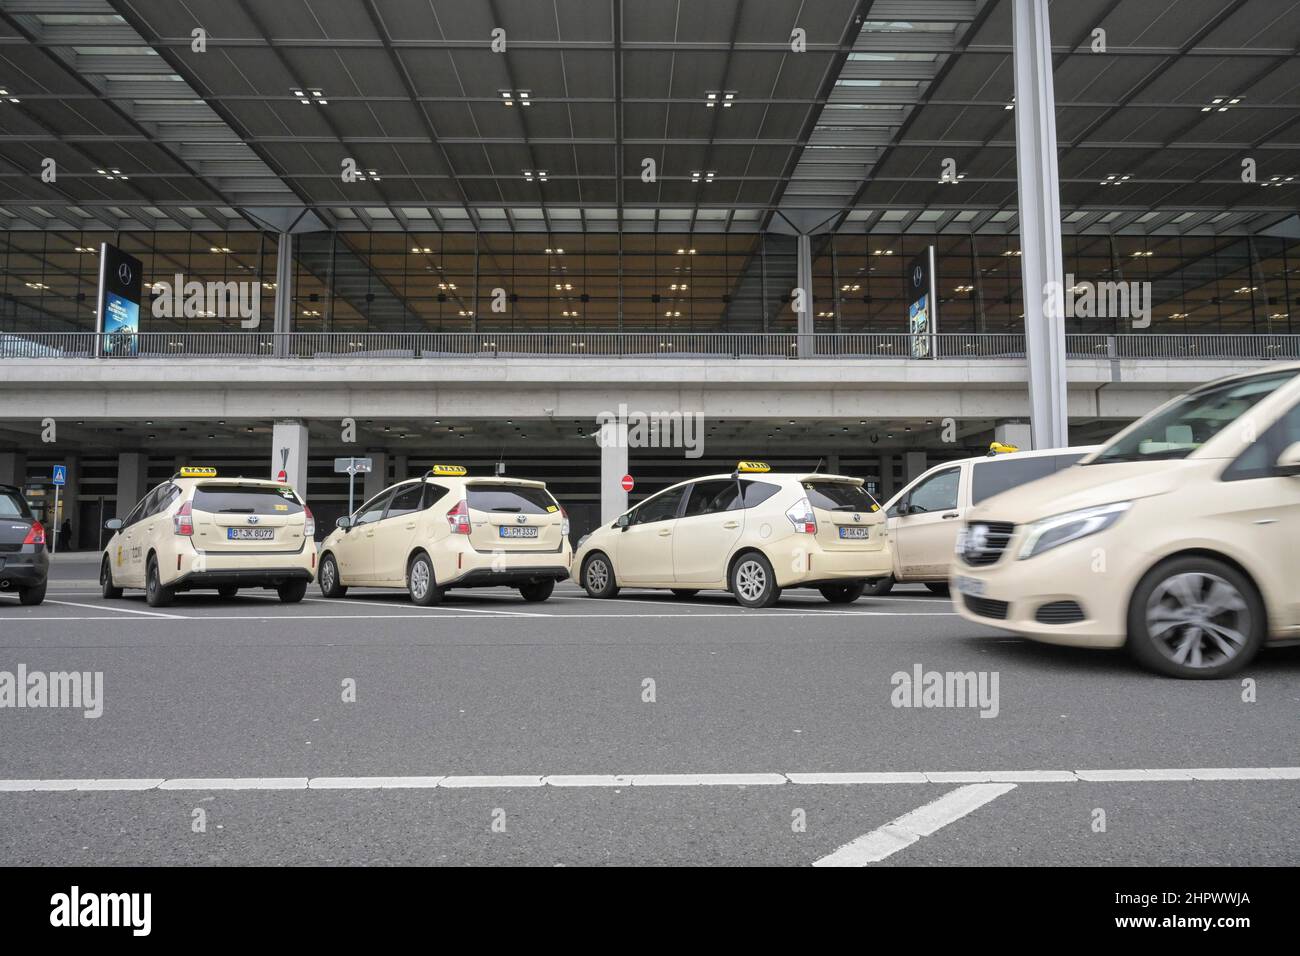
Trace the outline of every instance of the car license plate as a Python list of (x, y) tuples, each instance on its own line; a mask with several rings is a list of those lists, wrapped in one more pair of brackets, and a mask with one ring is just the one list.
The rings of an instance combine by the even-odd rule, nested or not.
[(260, 541), (273, 540), (275, 536), (274, 528), (227, 528), (227, 534), (228, 540), (244, 540)]
[(501, 526), (499, 530), (501, 538), (538, 538), (538, 527), (533, 527)]
[(957, 590), (961, 593), (970, 595), (976, 597), (984, 596), (986, 589), (984, 581), (960, 575), (953, 578), (953, 582)]
[(865, 539), (869, 537), (870, 533), (870, 528), (866, 527), (860, 527), (844, 526), (839, 528), (839, 537), (842, 539)]

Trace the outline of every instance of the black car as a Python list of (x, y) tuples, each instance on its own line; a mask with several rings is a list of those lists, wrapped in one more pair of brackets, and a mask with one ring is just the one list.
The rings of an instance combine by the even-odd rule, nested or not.
[(39, 605), (44, 599), (46, 591), (49, 563), (45, 529), (33, 516), (20, 489), (12, 486), (0, 485), (0, 593), (16, 591), (22, 605)]

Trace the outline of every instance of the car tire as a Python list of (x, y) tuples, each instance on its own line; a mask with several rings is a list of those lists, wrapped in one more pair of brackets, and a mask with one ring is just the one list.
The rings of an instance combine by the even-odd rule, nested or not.
[(148, 561), (146, 573), (146, 601), (149, 607), (166, 607), (173, 603), (175, 595), (175, 588), (163, 586), (160, 579), (160, 569), (156, 558), (151, 556)]
[(288, 604), (298, 603), (303, 600), (307, 592), (308, 584), (306, 580), (299, 579), (281, 583), (276, 589), (281, 602)]
[(1248, 665), (1263, 644), (1267, 633), (1266, 611), (1257, 589), (1245, 575), (1225, 562), (1206, 556), (1191, 556), (1162, 562), (1146, 574), (1135, 589), (1129, 607), (1126, 647), (1142, 666), (1167, 676), (1189, 679), (1212, 679), (1230, 676)]
[(866, 582), (850, 582), (848, 583), (824, 585), (818, 588), (823, 597), (832, 604), (851, 604), (860, 598), (864, 592), (866, 586)]
[(101, 564), (100, 578), (101, 590), (101, 595), (104, 600), (111, 600), (120, 599), (123, 595), (123, 589), (113, 585), (111, 565), (106, 556)]
[(422, 552), (416, 555), (411, 561), (408, 568), (407, 579), (408, 592), (412, 603), (421, 606), (432, 606), (440, 603), (443, 596), (443, 590), (437, 586), (432, 563), (428, 555)]
[(19, 588), (18, 593), (20, 604), (26, 606), (33, 606), (40, 605), (44, 600), (46, 594), (47, 582), (43, 582), (38, 585)]
[(864, 593), (869, 596), (884, 596), (890, 593), (896, 582), (894, 576), (891, 575), (880, 578), (872, 579), (865, 582), (864, 589)]
[(926, 582), (925, 587), (933, 594), (946, 597), (950, 595), (950, 587), (948, 582)]
[(741, 606), (754, 609), (771, 607), (778, 602), (782, 589), (777, 586), (774, 571), (769, 561), (759, 552), (747, 552), (739, 557), (733, 564), (729, 577), (730, 590), (736, 600)]
[(534, 603), (546, 601), (553, 593), (555, 586), (555, 580), (542, 580), (544, 581), (531, 582), (520, 586), (519, 591), (525, 601)]
[(598, 552), (585, 559), (582, 569), (581, 583), (589, 597), (605, 599), (616, 597), (620, 589), (615, 578), (612, 562), (605, 554)]
[(328, 552), (320, 561), (317, 580), (322, 595), (326, 598), (343, 598), (349, 589), (342, 585), (338, 567), (335, 557)]
[(670, 590), (672, 594), (681, 599), (689, 599), (694, 597), (699, 593), (699, 589), (674, 588)]
[(232, 598), (236, 596), (239, 590), (239, 586), (222, 586), (217, 589), (218, 596), (224, 599)]

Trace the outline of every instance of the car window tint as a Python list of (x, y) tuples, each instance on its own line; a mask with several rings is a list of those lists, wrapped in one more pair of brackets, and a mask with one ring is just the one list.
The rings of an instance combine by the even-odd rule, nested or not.
[(909, 513), (926, 513), (954, 509), (957, 505), (960, 469), (954, 468), (936, 474), (925, 480), (914, 488), (908, 499)]
[(383, 515), (388, 501), (391, 496), (392, 491), (385, 491), (364, 504), (356, 514), (353, 521), (354, 526), (372, 523), (381, 519)]
[[(1274, 476), (1273, 468), (1278, 458), (1287, 447), (1300, 440), (1300, 404), (1294, 406), (1271, 426), (1236, 459), (1225, 470), (1221, 478), (1226, 481), (1242, 480)], [(1288, 481), (1297, 481), (1293, 476)]]
[(744, 492), (744, 505), (746, 509), (752, 508), (766, 501), (780, 490), (780, 486), (766, 482), (752, 481), (742, 481)]
[(637, 506), (632, 513), (631, 524), (642, 524), (675, 518), (680, 503), (684, 492), (684, 488), (675, 488), (661, 493)]
[(25, 500), (15, 492), (0, 492), (0, 517), (11, 518), (29, 517)]
[(683, 517), (690, 517), (721, 513), (734, 509), (738, 505), (739, 491), (738, 482), (730, 478), (696, 482), (692, 487)]
[(446, 487), (431, 483), (426, 481), (424, 484), (424, 492), (421, 503), (421, 510), (431, 507), (447, 494), (448, 490)]
[(201, 485), (195, 489), (193, 504), (193, 510), (214, 514), (291, 515), (301, 513), (303, 508), (292, 491), (286, 486)]
[(525, 514), (547, 514), (557, 507), (550, 495), (544, 488), (503, 484), (475, 484), (467, 486), (468, 507), (473, 510), (496, 513)]
[(973, 467), (972, 490), (972, 503), (977, 504), (988, 498), (1054, 473), (1058, 469), (1056, 456), (1038, 456), (1017, 458), (1012, 455), (975, 463)]
[(811, 505), (815, 508), (830, 511), (871, 512), (876, 503), (862, 485), (846, 482), (814, 480), (804, 482), (803, 487)]
[(399, 487), (394, 493), (387, 511), (387, 518), (397, 517), (419, 511), (423, 488), (419, 482), (411, 485)]

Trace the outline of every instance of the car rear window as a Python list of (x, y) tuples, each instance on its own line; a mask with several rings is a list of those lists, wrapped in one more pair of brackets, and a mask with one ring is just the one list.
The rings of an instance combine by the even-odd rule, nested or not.
[(0, 493), (0, 517), (9, 518), (26, 518), (30, 516), (25, 500), (17, 493), (5, 491)]
[(522, 486), (487, 484), (468, 485), (468, 507), (472, 510), (487, 512), (527, 514), (545, 514), (557, 507), (549, 492), (542, 488)]
[(221, 485), (201, 485), (196, 488), (193, 503), (193, 510), (214, 514), (292, 515), (302, 513), (303, 506), (288, 487)]
[(869, 512), (876, 503), (862, 485), (848, 482), (820, 481), (805, 481), (803, 487), (811, 504), (815, 508), (830, 511), (842, 511)]
[(1084, 457), (1083, 453), (1059, 455), (1048, 455), (1022, 458), (1006, 457), (975, 463), (973, 467), (972, 502), (977, 505), (983, 500), (1072, 466)]

